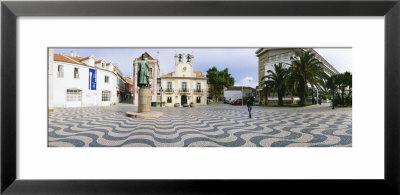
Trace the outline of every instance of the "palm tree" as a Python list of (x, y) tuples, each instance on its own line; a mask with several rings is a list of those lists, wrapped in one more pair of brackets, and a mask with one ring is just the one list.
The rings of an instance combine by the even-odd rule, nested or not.
[(265, 105), (268, 105), (268, 95), (270, 92), (272, 88), (272, 83), (268, 80), (266, 80), (266, 76), (262, 77), (261, 85), (265, 86), (263, 88), (263, 92), (265, 101)]
[(272, 92), (274, 93), (277, 92), (278, 98), (278, 105), (281, 106), (283, 105), (283, 96), (285, 95), (287, 88), (287, 84), (288, 70), (285, 65), (286, 64), (280, 63), (274, 65), (274, 71), (269, 70), (267, 71), (268, 75), (266, 75), (264, 79), (268, 79), (267, 80), (270, 84), (272, 88)]
[[(347, 98), (349, 98), (351, 94), (352, 80), (352, 76), (350, 72), (344, 72), (346, 73), (341, 73), (333, 75), (328, 79), (328, 84), (331, 89), (336, 91), (336, 95), (338, 100), (339, 100), (340, 105), (344, 105), (346, 104), (344, 95), (347, 87), (349, 89), (349, 93), (347, 96)], [(334, 83), (333, 81), (334, 79)]]
[(300, 105), (303, 106), (306, 104), (306, 97), (309, 83), (313, 87), (317, 87), (321, 88), (324, 84), (324, 79), (329, 78), (321, 67), (323, 64), (314, 56), (316, 55), (309, 50), (307, 51), (301, 51), (299, 55), (295, 58), (291, 57), (291, 63), (289, 69), (289, 78), (296, 80), (298, 94), (300, 98)]
[(345, 86), (348, 87), (349, 93), (348, 92), (347, 97), (348, 99), (351, 95), (352, 91), (352, 74), (350, 72), (346, 71), (344, 74), (343, 72), (344, 78), (343, 77), (344, 81), (343, 81)]

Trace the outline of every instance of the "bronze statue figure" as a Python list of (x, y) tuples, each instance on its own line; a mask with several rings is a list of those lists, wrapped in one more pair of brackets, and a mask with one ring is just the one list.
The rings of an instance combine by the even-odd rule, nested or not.
[(142, 53), (142, 59), (139, 61), (138, 66), (137, 79), (138, 77), (137, 84), (141, 88), (148, 88), (149, 86), (149, 68), (150, 70), (149, 64), (147, 60), (148, 56), (144, 53), (143, 55)]

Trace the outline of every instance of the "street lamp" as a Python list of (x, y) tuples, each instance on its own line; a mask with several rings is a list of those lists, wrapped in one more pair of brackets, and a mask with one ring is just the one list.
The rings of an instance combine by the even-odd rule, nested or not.
[(160, 86), (161, 98), (160, 103), (160, 107), (162, 107), (163, 102), (162, 95), (163, 91), (162, 86)]

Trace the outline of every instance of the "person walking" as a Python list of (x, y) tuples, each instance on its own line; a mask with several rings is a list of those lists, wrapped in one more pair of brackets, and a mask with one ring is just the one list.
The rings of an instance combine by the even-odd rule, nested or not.
[(254, 101), (254, 99), (251, 95), (248, 99), (247, 104), (246, 104), (248, 108), (249, 116), (249, 118), (252, 118), (251, 112)]

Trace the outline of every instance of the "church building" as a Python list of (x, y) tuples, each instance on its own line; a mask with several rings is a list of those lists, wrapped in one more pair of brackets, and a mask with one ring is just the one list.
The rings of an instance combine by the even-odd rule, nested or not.
[(199, 71), (195, 71), (193, 66), (194, 64), (194, 56), (191, 54), (187, 54), (182, 53), (178, 54), (175, 54), (175, 71), (161, 76), (161, 84), (162, 90), (161, 94), (163, 103), (165, 101), (167, 106), (173, 106), (176, 104), (181, 106), (188, 105), (192, 103), (196, 105), (206, 105), (208, 88), (207, 81), (207, 77)]

